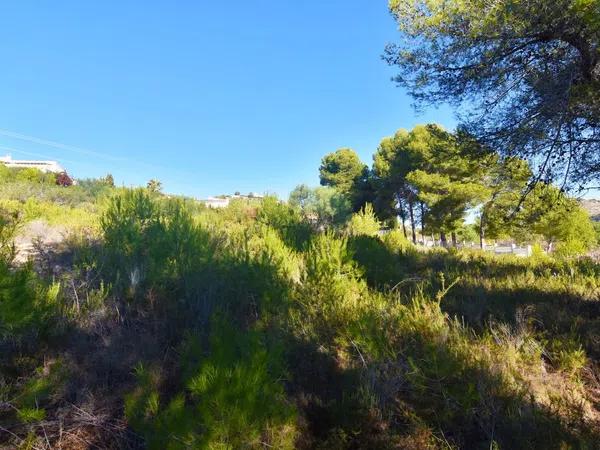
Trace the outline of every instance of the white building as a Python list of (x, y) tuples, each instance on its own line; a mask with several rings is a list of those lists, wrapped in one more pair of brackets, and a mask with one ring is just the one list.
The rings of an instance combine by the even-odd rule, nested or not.
[(57, 161), (39, 160), (15, 160), (9, 155), (0, 158), (0, 163), (4, 164), (7, 168), (34, 168), (39, 170), (43, 172), (60, 173), (65, 172), (64, 168), (59, 165)]
[(223, 198), (214, 197), (211, 197), (202, 201), (205, 205), (211, 208), (224, 208), (228, 206), (230, 202), (230, 198), (229, 197)]

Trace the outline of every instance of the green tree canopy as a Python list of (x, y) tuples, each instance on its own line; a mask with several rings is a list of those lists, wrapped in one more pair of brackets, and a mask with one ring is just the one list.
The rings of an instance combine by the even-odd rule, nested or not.
[(107, 186), (111, 187), (115, 187), (114, 178), (112, 174), (108, 173), (102, 180)]
[(411, 223), (413, 240), (416, 240), (415, 225), (417, 216), (421, 215), (422, 229), (426, 220), (430, 231), (454, 233), (461, 227), (467, 210), (475, 206), (485, 198), (487, 191), (482, 184), (482, 175), (487, 169), (489, 152), (463, 131), (450, 133), (435, 125), (419, 125), (409, 132), (401, 129), (394, 137), (384, 139), (375, 154), (373, 166), (374, 182), (377, 189), (377, 210), (385, 212), (396, 208), (401, 217), (403, 225), (407, 215)]
[(371, 201), (372, 193), (370, 176), (370, 172), (368, 166), (362, 162), (357, 154), (354, 150), (347, 148), (343, 148), (326, 155), (322, 160), (319, 170), (321, 185), (333, 187), (343, 194), (348, 196), (354, 211), (358, 211), (367, 202)]
[(429, 173), (421, 170), (417, 170), (410, 173), (408, 177), (409, 182), (418, 188), (419, 198), (429, 206), (429, 220), (433, 228), (439, 230), (442, 234), (453, 233), (453, 240), (457, 239), (455, 233), (462, 227), (468, 210), (478, 205), (487, 193), (487, 189), (476, 180), (472, 180), (468, 178), (454, 178), (448, 174), (438, 173)]
[(352, 212), (352, 208), (348, 197), (335, 189), (330, 187), (325, 187), (311, 188), (304, 184), (298, 186), (290, 193), (289, 200), (289, 204), (300, 209), (304, 215), (312, 220), (317, 227), (321, 227), (331, 225), (339, 226), (346, 222)]
[(462, 117), (469, 130), (483, 142), (506, 155), (518, 155), (536, 163), (538, 176), (548, 181), (560, 176), (560, 183), (583, 183), (600, 176), (600, 9), (598, 0), (417, 0), (413, 1), (391, 0), (389, 4), (403, 37), (402, 43), (388, 46), (384, 54), (389, 64), (399, 67), (397, 82), (408, 89), (418, 103), (448, 103), (465, 106), (468, 113)]
[(572, 254), (583, 253), (592, 247), (596, 242), (595, 230), (589, 214), (582, 208), (576, 200), (567, 196), (554, 186), (539, 183), (526, 199), (516, 218), (519, 225), (514, 237), (521, 241), (537, 235), (545, 241), (549, 250), (553, 250), (556, 244), (561, 244), (565, 253)]
[[(412, 229), (413, 241), (416, 241), (415, 230), (417, 212), (415, 208), (418, 198), (415, 186), (408, 181), (407, 177), (413, 170), (431, 169), (432, 155), (440, 150), (444, 140), (439, 138), (443, 131), (438, 125), (418, 125), (412, 131), (400, 130), (392, 137), (383, 139), (373, 158), (373, 182), (375, 189), (375, 207), (380, 217), (384, 219), (399, 215), (406, 235), (406, 227), (405, 222), (409, 219)], [(423, 227), (425, 211), (422, 201), (418, 210)]]
[(501, 159), (498, 154), (492, 152), (487, 159), (487, 166), (483, 174), (482, 182), (487, 189), (479, 213), (479, 232), (480, 244), (482, 248), (485, 244), (484, 237), (495, 239), (513, 235), (516, 231), (517, 224), (513, 219), (515, 212), (522, 200), (523, 195), (527, 190), (532, 173), (528, 163), (524, 160), (512, 157)]
[(354, 150), (347, 148), (343, 148), (324, 156), (319, 170), (321, 186), (331, 186), (343, 193), (350, 193), (356, 183), (364, 177), (368, 171), (368, 167), (362, 162), (357, 154)]
[(408, 161), (408, 153), (405, 151), (409, 140), (409, 132), (405, 130), (400, 130), (392, 137), (384, 138), (373, 156), (373, 183), (375, 191), (374, 207), (379, 217), (384, 220), (400, 216), (403, 221), (404, 229), (407, 216), (406, 206), (402, 196), (406, 190), (406, 174), (411, 170)]

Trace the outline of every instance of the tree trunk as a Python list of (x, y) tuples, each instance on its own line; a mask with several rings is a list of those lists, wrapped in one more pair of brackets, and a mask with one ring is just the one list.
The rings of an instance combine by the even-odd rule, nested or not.
[(402, 222), (402, 226), (404, 235), (405, 238), (409, 238), (408, 237), (406, 226), (406, 213), (403, 206), (400, 195), (396, 194), (397, 201), (398, 205), (398, 211)]
[(480, 220), (479, 234), (480, 236), (480, 246), (481, 250), (484, 250), (485, 248), (485, 238), (483, 221), (484, 219), (482, 214), (482, 216)]
[(444, 231), (441, 231), (440, 234), (440, 240), (441, 246), (446, 247), (444, 248), (448, 247), (447, 239), (446, 235)]
[(420, 202), (421, 223), (421, 237), (422, 235), (423, 244), (425, 244), (425, 219), (424, 206), (423, 202)]
[(482, 214), (481, 212), (479, 231), (480, 242), (480, 246), (481, 250), (485, 250), (485, 228), (484, 230), (485, 222), (485, 208), (486, 204), (482, 209)]
[(409, 211), (411, 224), (412, 234), (412, 238), (413, 244), (416, 244), (416, 227), (414, 217), (414, 209), (412, 200), (409, 200)]
[(454, 231), (452, 231), (451, 235), (452, 243), (453, 247), (457, 248), (457, 239), (456, 232)]

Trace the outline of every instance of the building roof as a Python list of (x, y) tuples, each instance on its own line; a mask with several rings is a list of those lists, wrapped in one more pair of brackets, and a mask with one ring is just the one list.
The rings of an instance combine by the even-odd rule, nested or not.
[(3, 163), (6, 167), (13, 168), (35, 168), (44, 172), (49, 172), (58, 173), (65, 172), (64, 168), (56, 161), (44, 160), (18, 160), (12, 159), (11, 155), (7, 155), (0, 158), (0, 163)]

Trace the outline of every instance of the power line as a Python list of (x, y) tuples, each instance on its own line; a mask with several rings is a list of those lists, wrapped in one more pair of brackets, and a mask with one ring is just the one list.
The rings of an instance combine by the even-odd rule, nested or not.
[(39, 138), (7, 130), (0, 129), (0, 135), (7, 137), (47, 146), (80, 154), (101, 158), (114, 161), (126, 161), (126, 158), (112, 156), (107, 154), (79, 147), (69, 145), (49, 140)]
[[(75, 146), (69, 145), (54, 141), (11, 131), (10, 130), (0, 129), (0, 136), (16, 139), (67, 151), (83, 155), (96, 157), (97, 158), (115, 162), (128, 162), (140, 168), (144, 168), (148, 170), (157, 171), (161, 172), (166, 169), (179, 174), (180, 176), (189, 177), (190, 173), (186, 170), (182, 171), (181, 169), (160, 165), (160, 166), (141, 161), (137, 161), (123, 157), (117, 157), (93, 150)], [(69, 162), (75, 164), (80, 164), (79, 162), (69, 161), (59, 158), (62, 161)], [(28, 153), (18, 150), (8, 150), (26, 154)], [(10, 147), (2, 147), (7, 149)]]
[[(32, 152), (30, 152), (10, 147), (0, 146), (0, 150), (3, 151), (11, 152), (32, 156), (33, 156), (50, 159), (53, 160), (58, 159), (44, 154), (43, 154)], [(77, 162), (72, 160), (66, 160), (62, 158), (60, 158), (61, 162), (67, 162), (73, 164), (81, 164)]]

